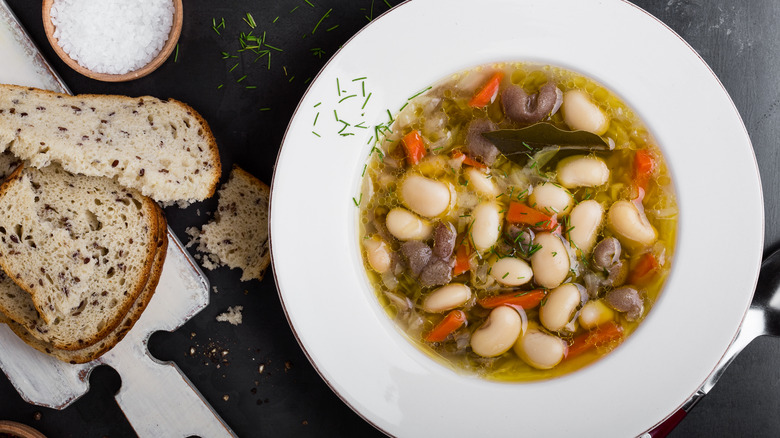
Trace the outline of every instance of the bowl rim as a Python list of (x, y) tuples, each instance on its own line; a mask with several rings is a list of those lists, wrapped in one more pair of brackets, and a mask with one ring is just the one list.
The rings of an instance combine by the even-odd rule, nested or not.
[[(720, 332), (718, 342), (725, 345), (717, 350), (715, 359), (705, 365), (706, 371), (696, 375), (696, 382), (685, 381), (686, 392), (683, 397), (673, 403), (667, 401), (662, 409), (654, 408), (651, 413), (645, 413), (645, 417), (652, 416), (649, 420), (645, 418), (642, 423), (643, 429), (638, 434), (653, 427), (667, 418), (680, 408), (714, 370), (716, 365), (734, 339), (749, 306), (758, 277), (761, 259), (761, 248), (763, 244), (763, 197), (756, 159), (744, 124), (731, 98), (712, 70), (693, 48), (671, 29), (659, 20), (635, 5), (623, 0), (616, 0), (611, 2), (593, 1), (601, 7), (619, 9), (623, 13), (633, 14), (641, 17), (645, 25), (651, 22), (655, 32), (663, 32), (666, 39), (665, 44), (674, 44), (677, 50), (684, 52), (685, 60), (697, 67), (697, 75), (702, 73), (711, 91), (717, 89), (713, 98), (717, 100), (721, 110), (728, 113), (731, 131), (729, 133), (737, 137), (739, 141), (747, 149), (740, 158), (747, 159), (748, 153), (751, 158), (740, 164), (746, 165), (741, 169), (749, 174), (751, 188), (755, 187), (757, 191), (749, 196), (750, 207), (758, 215), (750, 220), (754, 227), (749, 234), (751, 247), (758, 250), (751, 254), (744, 270), (745, 276), (740, 282), (740, 286), (747, 286), (744, 291), (741, 289), (734, 293), (739, 296), (737, 308), (731, 311), (728, 328)], [(296, 119), (302, 117), (307, 110), (304, 105), (314, 102), (311, 93), (320, 80), (332, 80), (334, 74), (328, 70), (339, 68), (340, 61), (339, 55), (350, 49), (350, 44), (362, 34), (383, 20), (377, 19), (368, 25), (354, 36), (332, 57), (310, 85), (300, 102), (288, 127), (278, 154), (272, 183), (271, 208), (269, 212), (270, 240), (272, 264), (278, 292), (286, 316), (293, 332), (307, 357), (326, 383), (347, 405), (368, 422), (385, 433), (392, 429), (383, 419), (376, 416), (376, 412), (366, 413), (360, 401), (346, 391), (342, 382), (336, 381), (332, 372), (328, 368), (332, 363), (321, 366), (322, 352), (317, 346), (307, 343), (310, 339), (303, 338), (310, 333), (302, 333), (299, 326), (300, 322), (293, 313), (299, 307), (293, 292), (283, 290), (288, 276), (288, 272), (280, 273), (280, 260), (286, 257), (279, 245), (274, 232), (279, 221), (274, 219), (277, 214), (274, 210), (282, 204), (278, 193), (289, 180), (280, 176), (280, 171), (286, 164), (286, 147), (298, 134), (292, 132), (296, 126)], [(640, 118), (647, 122), (647, 118), (631, 99), (626, 99), (612, 84), (601, 77), (563, 63), (556, 63), (556, 65), (585, 74), (608, 87), (637, 112)], [(642, 331), (642, 337), (647, 339), (647, 328), (651, 319), (657, 327), (660, 313), (652, 311), (646, 320), (625, 344), (631, 343)], [(689, 219), (699, 214), (690, 214), (692, 210), (677, 197), (681, 210), (681, 217), (677, 227), (683, 228), (683, 213), (685, 213), (686, 230), (693, 228)], [(576, 376), (592, 374), (592, 369), (605, 362), (613, 362), (614, 352), (593, 366), (573, 373)], [(681, 272), (679, 259), (673, 266), (666, 286), (672, 281), (672, 277), (678, 278), (685, 275)], [(677, 253), (684, 252), (687, 257), (692, 252), (684, 240), (678, 237)], [(655, 307), (662, 306), (668, 310), (670, 301), (677, 301), (668, 298), (665, 292)], [(571, 6), (577, 3), (572, 0), (560, 0), (552, 2), (556, 5), (563, 4)], [(667, 161), (673, 176), (677, 171), (676, 166), (681, 163)], [(433, 2), (416, 0), (412, 5), (422, 7)], [(410, 4), (410, 2), (404, 2), (379, 18)], [(545, 385), (548, 381), (523, 384), (529, 387)], [(691, 187), (685, 186), (684, 195), (690, 199)], [(502, 5), (514, 3), (500, 0), (495, 0), (491, 3)], [(572, 374), (554, 380), (568, 381), (573, 379)], [(456, 70), (440, 71), (438, 79)], [(483, 387), (493, 385), (484, 382), (475, 384)], [(468, 64), (472, 66), (485, 64), (485, 61)], [(401, 337), (397, 334), (389, 336), (396, 341)], [(648, 122), (648, 127), (652, 133), (656, 130)], [(663, 149), (664, 141), (656, 136)], [(352, 188), (356, 188), (359, 182), (353, 181)], [(468, 385), (475, 383), (460, 379)], [(283, 193), (287, 193), (287, 187), (284, 187)], [(631, 346), (632, 351), (636, 351), (635, 346)], [(429, 80), (428, 84), (435, 82)], [(303, 330), (309, 332), (309, 328)], [(414, 355), (414, 351), (408, 353)], [(494, 386), (491, 390), (497, 390)], [(306, 123), (311, 124), (310, 120)]]
[(69, 67), (75, 71), (89, 78), (105, 82), (122, 82), (134, 80), (147, 76), (161, 66), (170, 56), (177, 45), (183, 27), (183, 0), (172, 0), (174, 9), (172, 26), (168, 38), (158, 54), (146, 65), (136, 70), (121, 74), (98, 73), (88, 69), (71, 58), (59, 44), (58, 40), (54, 36), (55, 27), (51, 19), (51, 9), (55, 0), (42, 0), (42, 19), (45, 34), (50, 45), (61, 60)]
[(46, 438), (44, 434), (32, 427), (25, 424), (7, 420), (0, 420), (0, 433), (6, 433), (23, 438)]

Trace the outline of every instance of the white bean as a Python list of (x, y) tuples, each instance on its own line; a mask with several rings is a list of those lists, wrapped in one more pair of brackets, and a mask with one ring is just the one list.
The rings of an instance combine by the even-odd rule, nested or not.
[(471, 346), (474, 353), (484, 357), (493, 357), (501, 355), (510, 349), (517, 339), (521, 332), (522, 326), (522, 321), (520, 316), (517, 311), (507, 306), (499, 306), (491, 311), (486, 322), (473, 333), (471, 339)]
[(560, 161), (557, 166), (557, 179), (560, 184), (566, 188), (589, 187), (595, 187), (605, 184), (609, 178), (609, 170), (605, 162), (600, 158), (593, 156), (571, 156)]
[(386, 215), (386, 225), (389, 231), (393, 236), (402, 241), (411, 240), (424, 240), (428, 238), (432, 232), (432, 226), (427, 222), (405, 209), (396, 206)]
[(606, 322), (614, 320), (614, 311), (606, 305), (601, 299), (598, 300), (592, 300), (587, 302), (580, 311), (579, 317), (578, 319), (581, 326), (586, 329), (592, 329)]
[(579, 286), (571, 283), (567, 283), (552, 290), (547, 296), (546, 301), (539, 311), (539, 318), (543, 326), (551, 331), (558, 331), (563, 329), (572, 319), (576, 310), (582, 302), (582, 294)]
[(387, 272), (391, 266), (390, 248), (382, 239), (376, 236), (364, 240), (364, 246), (366, 250), (367, 259), (372, 269), (381, 274)]
[(424, 311), (432, 313), (439, 313), (456, 308), (464, 304), (471, 298), (472, 294), (470, 289), (467, 285), (459, 283), (450, 283), (430, 293), (423, 301), (422, 306)]
[(404, 178), (401, 184), (401, 193), (402, 199), (405, 205), (414, 212), (422, 216), (432, 218), (440, 215), (446, 211), (450, 205), (451, 200), (450, 191), (448, 185), (444, 183), (418, 175), (413, 174)]
[(587, 94), (580, 90), (571, 90), (564, 93), (562, 108), (563, 106), (564, 120), (568, 126), (574, 130), (582, 130), (591, 132), (598, 135), (604, 134), (607, 130), (609, 126), (609, 119), (599, 106), (595, 104)]
[(550, 215), (556, 214), (560, 217), (567, 215), (571, 210), (574, 201), (570, 192), (565, 188), (553, 183), (545, 182), (534, 187), (529, 197), (529, 204), (538, 210), (545, 212)]
[(608, 214), (608, 226), (616, 235), (622, 244), (630, 248), (645, 247), (652, 245), (657, 240), (657, 232), (649, 222), (644, 212), (639, 210), (633, 202), (621, 200), (614, 203), (610, 208)]
[(471, 211), (472, 221), (470, 228), (470, 234), (476, 250), (483, 252), (491, 248), (497, 240), (500, 234), (501, 216), (499, 212), (499, 206), (493, 202), (483, 202), (478, 205)]
[(518, 338), (514, 346), (514, 351), (524, 362), (533, 367), (539, 369), (549, 369), (554, 367), (562, 361), (568, 349), (566, 342), (556, 336), (542, 332), (536, 328), (529, 328), (525, 334)]
[(490, 176), (484, 172), (474, 167), (469, 167), (465, 172), (465, 176), (475, 191), (488, 196), (496, 197), (499, 193), (498, 189)]
[(533, 278), (533, 272), (528, 263), (521, 259), (512, 257), (505, 257), (499, 259), (492, 264), (490, 271), (490, 275), (499, 283), (506, 286), (519, 286), (527, 283)]
[(604, 210), (600, 203), (594, 200), (585, 200), (576, 205), (572, 210), (570, 215), (569, 224), (570, 228), (568, 234), (571, 241), (583, 254), (589, 254), (593, 248), (600, 228), (603, 220)]
[(534, 245), (542, 246), (531, 257), (531, 263), (536, 283), (540, 286), (547, 288), (553, 288), (558, 286), (565, 280), (569, 273), (570, 265), (569, 255), (565, 247), (559, 237), (548, 232), (541, 232), (536, 235), (534, 239)]

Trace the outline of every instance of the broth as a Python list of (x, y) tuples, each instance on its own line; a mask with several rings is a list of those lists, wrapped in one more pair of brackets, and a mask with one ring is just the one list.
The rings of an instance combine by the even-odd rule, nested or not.
[(613, 350), (635, 330), (660, 294), (671, 264), (677, 224), (677, 207), (670, 175), (659, 148), (640, 119), (614, 93), (585, 76), (558, 67), (524, 63), (485, 65), (447, 77), (407, 103), (377, 141), (363, 177), (359, 235), (367, 275), (387, 313), (411, 341), (428, 354), (457, 370), (501, 381), (531, 381), (559, 376), (586, 366)]

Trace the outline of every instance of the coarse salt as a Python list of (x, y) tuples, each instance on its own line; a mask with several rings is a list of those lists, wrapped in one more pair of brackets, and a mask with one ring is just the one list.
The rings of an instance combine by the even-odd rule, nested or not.
[(52, 22), (55, 27), (54, 35), (60, 46), (69, 56), (83, 67), (97, 73), (122, 74), (134, 71), (148, 64), (161, 50), (168, 38), (173, 21), (174, 6), (171, 0), (55, 0), (50, 13)]

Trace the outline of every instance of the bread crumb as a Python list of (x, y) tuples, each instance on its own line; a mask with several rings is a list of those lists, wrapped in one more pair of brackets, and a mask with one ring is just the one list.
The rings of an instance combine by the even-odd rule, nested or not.
[(176, 206), (181, 209), (185, 209), (189, 207), (193, 202), (189, 200), (177, 200), (173, 201), (158, 201), (158, 204), (163, 208), (167, 208), (169, 207)]
[(216, 319), (219, 322), (227, 322), (233, 325), (238, 325), (242, 323), (242, 314), (243, 306), (232, 306), (228, 308), (228, 311), (217, 316)]

